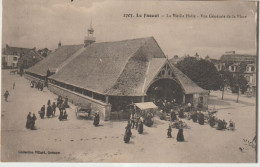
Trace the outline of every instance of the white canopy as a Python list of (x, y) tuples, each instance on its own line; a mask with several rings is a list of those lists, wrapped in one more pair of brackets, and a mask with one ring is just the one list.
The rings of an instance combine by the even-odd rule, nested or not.
[(142, 110), (149, 109), (157, 109), (158, 107), (152, 102), (145, 102), (141, 103), (134, 103), (136, 106)]

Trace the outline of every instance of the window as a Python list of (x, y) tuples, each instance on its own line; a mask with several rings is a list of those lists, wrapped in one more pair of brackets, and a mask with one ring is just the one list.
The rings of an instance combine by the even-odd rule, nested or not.
[(19, 59), (17, 57), (13, 57), (13, 61), (17, 61)]
[(250, 81), (250, 76), (247, 76), (245, 77), (248, 82)]
[(255, 67), (253, 65), (251, 68), (251, 72), (254, 72), (255, 71)]

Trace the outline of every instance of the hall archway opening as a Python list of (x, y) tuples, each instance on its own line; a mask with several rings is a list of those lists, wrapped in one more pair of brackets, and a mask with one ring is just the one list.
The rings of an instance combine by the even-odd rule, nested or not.
[(160, 79), (151, 84), (146, 93), (147, 95), (145, 102), (146, 101), (155, 101), (162, 100), (173, 101), (175, 98), (175, 102), (179, 104), (181, 104), (183, 101), (183, 91), (180, 85), (175, 81), (171, 79)]

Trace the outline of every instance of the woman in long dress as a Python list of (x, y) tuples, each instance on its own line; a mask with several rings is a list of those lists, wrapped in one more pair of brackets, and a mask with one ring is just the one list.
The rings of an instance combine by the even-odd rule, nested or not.
[(180, 142), (184, 141), (183, 129), (179, 129), (177, 136), (177, 141)]
[(28, 115), (27, 115), (26, 128), (29, 129), (31, 128), (31, 122), (32, 120), (31, 113), (30, 111)]

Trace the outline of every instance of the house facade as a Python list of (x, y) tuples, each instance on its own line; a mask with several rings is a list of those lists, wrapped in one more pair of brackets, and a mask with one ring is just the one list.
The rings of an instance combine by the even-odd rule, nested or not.
[(19, 69), (23, 67), (24, 68), (28, 68), (30, 67), (39, 61), (42, 60), (42, 57), (36, 52), (36, 48), (31, 48), (33, 49), (26, 48), (14, 47), (6, 45), (6, 48), (3, 49), (2, 54), (2, 68), (17, 68)]

